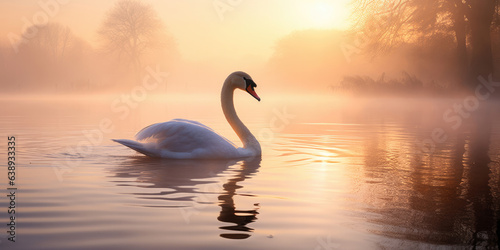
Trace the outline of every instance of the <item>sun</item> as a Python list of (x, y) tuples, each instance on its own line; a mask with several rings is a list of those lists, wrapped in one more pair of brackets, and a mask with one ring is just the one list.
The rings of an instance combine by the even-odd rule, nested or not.
[(304, 25), (310, 28), (323, 29), (329, 29), (333, 28), (340, 29), (344, 29), (348, 28), (349, 24), (348, 20), (349, 14), (349, 10), (347, 6), (349, 0), (333, 0), (327, 1), (321, 1), (307, 2), (303, 9), (304, 13)]

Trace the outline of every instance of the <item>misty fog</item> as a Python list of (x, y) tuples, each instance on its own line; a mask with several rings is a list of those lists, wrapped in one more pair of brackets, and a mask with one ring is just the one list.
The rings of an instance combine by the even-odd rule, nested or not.
[[(20, 190), (25, 189), (17, 234), (20, 242), (15, 249), (136, 249), (140, 248), (171, 249), (381, 249), (496, 249), (500, 248), (500, 102), (500, 1), (494, 0), (182, 0), (0, 0), (0, 132), (8, 138), (16, 138)], [(189, 126), (214, 132), (243, 150), (249, 143), (257, 153), (250, 159), (220, 161), (156, 159), (128, 140), (151, 125), (178, 118), (191, 119)], [(185, 146), (204, 144), (205, 134), (192, 133), (172, 153)], [(228, 80), (235, 95), (220, 90), (229, 74), (237, 80)], [(0, 197), (0, 221), (11, 219), (2, 209), (10, 204)], [(0, 249), (12, 240), (0, 230)]]
[[(455, 9), (445, 3), (428, 3), (413, 1), (389, 12), (381, 12), (381, 4), (376, 1), (350, 1), (340, 12), (350, 11), (350, 17), (339, 21), (344, 29), (323, 27), (311, 21), (310, 27), (287, 27), (281, 23), (301, 18), (294, 5), (273, 1), (259, 10), (260, 2), (244, 3), (200, 2), (206, 9), (185, 3), (153, 1), (149, 2), (119, 1), (112, 3), (81, 3), (77, 1), (44, 1), (38, 2), (23, 1), (24, 5), (5, 2), (3, 9), (10, 22), (1, 26), (0, 53), (2, 93), (17, 94), (33, 93), (54, 94), (95, 94), (125, 91), (136, 86), (147, 73), (147, 67), (158, 67), (168, 74), (169, 92), (204, 92), (219, 88), (223, 77), (234, 70), (245, 70), (265, 81), (266, 88), (277, 92), (314, 93), (348, 93), (356, 95), (416, 94), (423, 95), (454, 95), (477, 82), (475, 75), (486, 77), (498, 71), (500, 32), (496, 17), (491, 20), (490, 50), (490, 65), (477, 69), (473, 60), (478, 60), (473, 45), (475, 33), (466, 16), (462, 27), (452, 19)], [(464, 49), (457, 42), (457, 29), (463, 29)], [(278, 16), (275, 12), (281, 8), (291, 13)], [(358, 7), (365, 2), (367, 7), (363, 9)], [(260, 14), (256, 16), (253, 11), (258, 9)], [(474, 73), (484, 70), (491, 73)]]

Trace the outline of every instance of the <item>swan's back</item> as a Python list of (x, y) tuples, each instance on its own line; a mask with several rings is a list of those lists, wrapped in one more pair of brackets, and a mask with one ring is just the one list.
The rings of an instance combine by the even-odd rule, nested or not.
[(184, 119), (175, 119), (170, 121), (151, 125), (143, 129), (137, 133), (136, 138), (138, 142), (134, 144), (129, 140), (116, 140), (116, 141), (137, 151), (150, 156), (166, 158), (183, 159), (201, 159), (234, 158), (246, 156), (244, 151), (222, 136), (218, 134), (208, 127), (198, 122)]

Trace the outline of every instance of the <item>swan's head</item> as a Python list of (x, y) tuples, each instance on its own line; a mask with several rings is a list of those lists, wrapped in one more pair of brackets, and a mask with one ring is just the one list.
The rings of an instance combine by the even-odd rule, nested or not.
[(256, 84), (248, 74), (244, 72), (238, 71), (233, 73), (228, 77), (234, 86), (247, 92), (259, 101), (260, 101), (260, 98), (255, 91), (255, 89), (257, 86)]

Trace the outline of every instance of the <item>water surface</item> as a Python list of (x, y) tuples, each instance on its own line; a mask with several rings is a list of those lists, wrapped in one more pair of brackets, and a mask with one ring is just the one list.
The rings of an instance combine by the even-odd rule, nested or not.
[[(263, 157), (254, 159), (198, 161), (181, 161), (147, 158), (111, 141), (110, 138), (132, 138), (135, 133), (149, 124), (177, 118), (196, 119), (236, 142), (237, 138), (225, 121), (218, 104), (210, 100), (187, 97), (153, 98), (139, 102), (134, 106), (112, 105), (117, 97), (102, 97), (98, 99), (62, 98), (4, 100), (0, 112), (0, 133), (4, 139), (1, 156), (7, 158), (7, 136), (16, 136), (17, 192), (16, 243), (8, 241), (5, 225), (0, 234), (0, 249), (324, 249), (406, 249), (413, 248), (436, 249), (499, 249), (500, 205), (500, 119), (499, 104), (483, 104), (466, 118), (456, 130), (442, 115), (460, 100), (397, 100), (393, 99), (339, 100), (333, 97), (323, 98), (290, 98), (258, 103), (251, 99), (237, 102), (237, 110), (242, 119), (262, 143)], [(0, 216), (3, 225), (8, 224), (7, 204), (7, 171), (4, 163), (1, 183)], [(443, 129), (446, 139), (438, 141), (432, 139), (435, 129)]]

